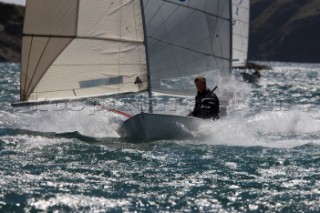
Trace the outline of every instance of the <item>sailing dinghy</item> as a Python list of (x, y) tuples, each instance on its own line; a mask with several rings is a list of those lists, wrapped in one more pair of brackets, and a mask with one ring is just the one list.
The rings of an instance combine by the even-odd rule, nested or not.
[[(61, 101), (80, 100), (98, 97), (106, 97), (121, 94), (148, 92), (150, 100), (155, 92), (162, 93), (167, 95), (194, 96), (195, 92), (193, 78), (199, 75), (203, 75), (216, 84), (216, 77), (229, 75), (232, 56), (232, 0), (67, 0), (27, 0), (23, 33), (22, 62), (20, 102), (13, 105), (23, 105), (45, 103), (53, 103)], [(119, 129), (120, 136), (142, 139), (156, 139), (179, 136), (196, 129), (203, 120), (192, 117), (159, 114), (153, 113), (151, 101), (148, 113), (137, 114), (124, 122)]]

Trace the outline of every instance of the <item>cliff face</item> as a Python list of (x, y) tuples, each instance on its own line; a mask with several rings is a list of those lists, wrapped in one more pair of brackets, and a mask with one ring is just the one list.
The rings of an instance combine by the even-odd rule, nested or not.
[[(285, 61), (304, 62), (320, 62), (320, 0), (251, 0), (251, 12), (249, 51), (249, 60)], [(25, 8), (21, 6), (0, 3), (0, 62), (8, 61), (13, 62), (19, 62), (20, 60), (22, 27)]]
[(24, 15), (24, 11), (25, 11), (24, 7), (15, 5), (0, 3), (0, 58), (0, 62), (19, 62), (21, 55), (21, 46), (22, 26)]
[(297, 62), (315, 62), (320, 63), (320, 0), (279, 0), (275, 1), (265, 0), (251, 0), (251, 18), (250, 31), (249, 54), (249, 59), (252, 60), (286, 61)]

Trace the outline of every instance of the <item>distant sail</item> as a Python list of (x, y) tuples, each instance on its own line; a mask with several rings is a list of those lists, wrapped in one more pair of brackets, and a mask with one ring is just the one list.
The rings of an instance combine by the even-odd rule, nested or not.
[(238, 66), (245, 66), (247, 61), (248, 48), (249, 34), (249, 26), (250, 0), (232, 0), (232, 6), (233, 36), (233, 60), (232, 65), (233, 67)]
[[(26, 6), (22, 54), (21, 93), (21, 101), (47, 101), (59, 99), (80, 98), (130, 92), (135, 92), (147, 89), (148, 85), (145, 47), (143, 43), (144, 38), (140, 0), (28, 0)], [(135, 85), (135, 81), (138, 76), (143, 83), (141, 88)]]
[[(230, 68), (231, 54), (231, 1), (225, 0), (144, 0), (145, 15), (146, 23), (146, 30), (148, 41), (150, 64), (151, 86), (153, 91), (165, 93), (186, 94), (190, 94), (194, 95), (193, 77), (213, 70), (217, 72), (229, 72)], [(180, 81), (177, 85), (173, 86), (169, 81)], [(165, 81), (169, 82), (167, 86), (163, 86)], [(182, 83), (183, 79), (187, 79), (186, 84)]]

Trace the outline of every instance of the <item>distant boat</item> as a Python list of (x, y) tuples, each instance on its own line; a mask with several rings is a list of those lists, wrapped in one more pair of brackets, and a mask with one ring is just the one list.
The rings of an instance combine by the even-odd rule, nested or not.
[[(194, 76), (203, 75), (211, 79), (214, 74), (229, 75), (231, 69), (232, 45), (231, 0), (200, 1), (196, 0), (118, 0), (114, 1), (90, 0), (57, 0), (53, 1), (35, 0), (27, 0), (26, 9), (22, 53), (22, 62), (20, 102), (13, 105), (22, 105), (46, 103), (101, 97), (107, 97), (112, 95), (148, 92), (151, 99), (154, 92), (170, 95), (194, 96), (195, 92), (193, 81)], [(171, 115), (153, 114), (152, 103), (149, 101), (149, 111), (134, 115), (123, 123), (119, 129), (120, 136), (141, 139), (156, 139), (182, 135), (186, 132), (194, 130), (199, 126), (199, 118)], [(173, 82), (185, 82), (178, 84), (173, 86)]]
[(249, 36), (250, 14), (250, 0), (232, 0), (232, 44), (233, 42), (232, 49), (232, 67), (246, 67), (248, 54)]
[(244, 81), (250, 83), (257, 83), (259, 81), (260, 77), (260, 73), (257, 71), (251, 73), (243, 72), (242, 71), (241, 75)]
[(233, 25), (232, 34), (233, 49), (232, 54), (232, 66), (234, 69), (238, 69), (242, 71), (240, 74), (242, 78), (245, 82), (252, 83), (257, 83), (261, 77), (260, 70), (265, 68), (265, 67), (248, 61), (248, 54), (249, 36), (250, 14), (250, 0), (232, 0), (232, 21)]

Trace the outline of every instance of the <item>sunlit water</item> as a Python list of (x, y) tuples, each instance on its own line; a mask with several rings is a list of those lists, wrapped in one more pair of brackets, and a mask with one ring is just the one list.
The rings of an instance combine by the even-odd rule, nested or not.
[[(221, 86), (216, 93), (221, 96), (221, 90), (228, 88), (233, 91), (234, 96), (228, 108), (227, 116), (215, 122), (200, 127), (189, 140), (157, 141), (146, 143), (135, 143), (119, 138), (116, 129), (125, 117), (90, 106), (67, 108), (59, 106), (32, 108), (12, 108), (10, 104), (19, 98), (19, 64), (0, 64), (0, 212), (37, 212), (41, 211), (106, 212), (241, 212), (249, 211), (262, 212), (288, 211), (320, 212), (320, 105), (320, 64), (310, 64), (266, 63), (274, 69), (262, 72), (261, 81), (257, 84), (250, 84), (240, 81), (236, 71), (232, 82)], [(189, 108), (167, 106), (166, 113), (185, 114)], [(162, 97), (159, 102), (166, 103), (170, 99)], [(185, 100), (178, 103), (187, 105)]]

